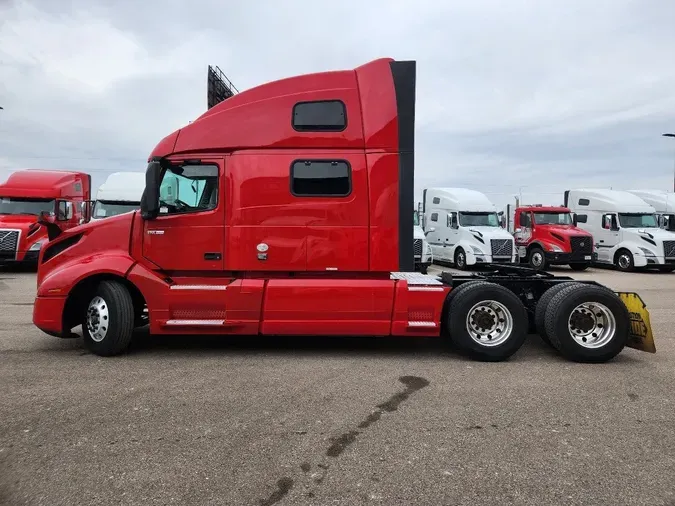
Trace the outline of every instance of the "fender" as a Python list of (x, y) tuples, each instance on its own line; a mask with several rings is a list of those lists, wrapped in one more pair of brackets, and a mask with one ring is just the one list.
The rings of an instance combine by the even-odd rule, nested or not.
[(37, 294), (38, 297), (65, 297), (81, 281), (86, 278), (101, 274), (111, 274), (126, 278), (127, 274), (137, 262), (131, 257), (120, 252), (113, 254), (96, 254), (84, 257), (77, 257), (62, 265), (47, 275), (40, 283)]

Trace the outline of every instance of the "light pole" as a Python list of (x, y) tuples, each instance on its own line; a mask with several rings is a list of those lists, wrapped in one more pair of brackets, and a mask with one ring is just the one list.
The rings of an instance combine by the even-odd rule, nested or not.
[[(665, 133), (661, 135), (664, 137), (668, 137), (675, 138), (675, 133)], [(675, 193), (675, 163), (674, 161), (673, 184), (673, 190)]]

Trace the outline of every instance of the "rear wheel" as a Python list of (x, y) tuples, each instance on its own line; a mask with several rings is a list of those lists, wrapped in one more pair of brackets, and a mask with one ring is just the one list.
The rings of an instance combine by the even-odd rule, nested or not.
[(546, 332), (545, 319), (546, 310), (552, 298), (556, 295), (563, 289), (572, 285), (581, 286), (581, 283), (572, 281), (557, 284), (551, 287), (544, 292), (538, 301), (535, 310), (535, 323), (536, 331), (543, 341), (550, 345), (551, 345), (550, 339)]
[(627, 308), (618, 296), (606, 287), (582, 284), (581, 286), (568, 286), (560, 290), (549, 302), (545, 312), (545, 328), (552, 345), (565, 357), (576, 362), (605, 362), (612, 359), (623, 350), (629, 337), (630, 320)]
[(584, 271), (588, 269), (589, 268), (589, 264), (581, 263), (577, 263), (575, 264), (569, 264), (570, 269), (574, 271)]
[(537, 246), (533, 246), (530, 250), (528, 254), (528, 263), (530, 267), (536, 270), (544, 270), (546, 267), (546, 263), (544, 251), (541, 247)]
[(130, 344), (135, 324), (135, 313), (131, 295), (124, 285), (116, 281), (103, 281), (95, 289), (89, 300), (87, 309), (82, 321), (82, 331), (85, 345), (92, 353), (102, 356), (110, 356), (119, 354), (125, 351)]
[(479, 360), (492, 361), (499, 361), (507, 359), (515, 353), (523, 344), (527, 335), (528, 325), (527, 311), (518, 297), (511, 291), (497, 284), (477, 281), (458, 288), (447, 306), (446, 313), (446, 327), (449, 333), (451, 342), (460, 350)]

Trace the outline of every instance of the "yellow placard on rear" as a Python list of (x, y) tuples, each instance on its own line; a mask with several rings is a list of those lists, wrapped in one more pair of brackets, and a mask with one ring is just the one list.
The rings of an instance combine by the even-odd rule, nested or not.
[(656, 353), (656, 350), (651, 326), (650, 317), (646, 305), (637, 293), (631, 292), (616, 292), (627, 308), (630, 316), (630, 333), (628, 342), (626, 346), (639, 350), (651, 353)]

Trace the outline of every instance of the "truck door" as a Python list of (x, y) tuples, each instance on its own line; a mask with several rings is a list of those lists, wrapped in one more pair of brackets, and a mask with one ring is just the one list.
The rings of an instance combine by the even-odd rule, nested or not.
[(160, 214), (155, 220), (143, 221), (145, 228), (143, 238), (143, 256), (165, 271), (206, 271), (223, 270), (225, 237), (224, 222), (225, 211), (224, 186), (221, 175), (224, 173), (223, 158), (184, 165), (177, 165), (165, 171), (160, 188)]
[(594, 212), (593, 216), (589, 216), (588, 220), (592, 219), (600, 222), (598, 227), (594, 224), (598, 228), (594, 228), (593, 234), (596, 245), (598, 256), (598, 260), (613, 263), (613, 259), (614, 253), (613, 249), (620, 241), (617, 215), (613, 213), (602, 214)]
[(516, 221), (514, 233), (514, 239), (518, 252), (518, 258), (524, 260), (527, 255), (527, 246), (532, 238), (532, 217), (531, 212), (521, 211), (516, 218)]
[(461, 231), (459, 227), (459, 212), (448, 212), (445, 218), (446, 233), (444, 239), (445, 253), (449, 261), (454, 261), (454, 252), (461, 239)]
[(445, 231), (444, 222), (441, 217), (442, 213), (437, 210), (433, 210), (425, 219), (425, 231), (427, 231), (426, 238), (427, 241), (431, 246), (434, 257), (442, 260), (445, 259), (444, 244)]

